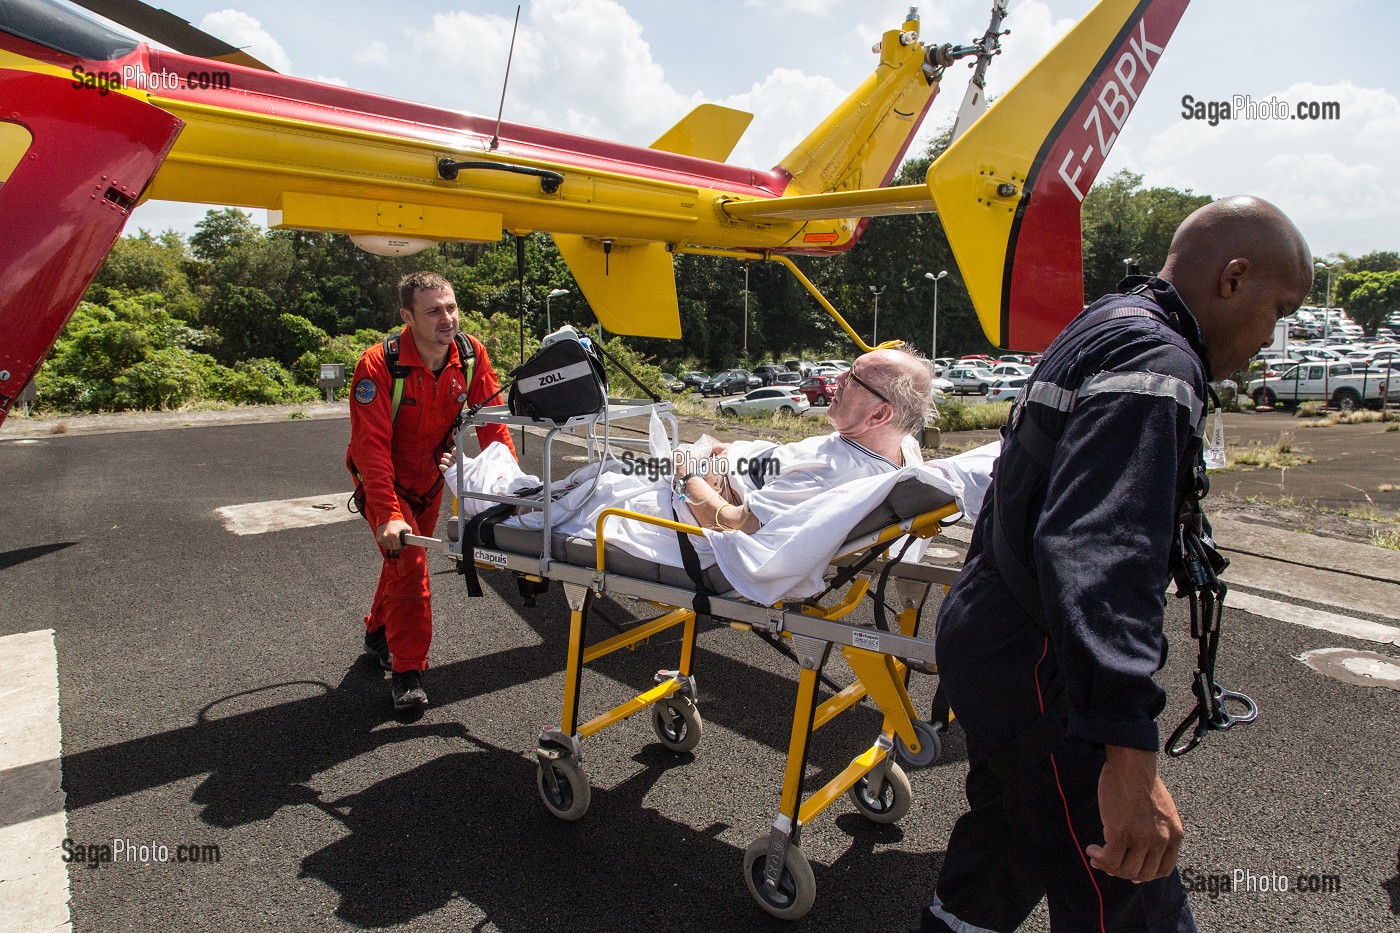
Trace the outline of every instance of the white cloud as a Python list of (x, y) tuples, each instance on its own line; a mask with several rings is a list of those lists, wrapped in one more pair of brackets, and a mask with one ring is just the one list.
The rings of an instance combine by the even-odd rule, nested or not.
[[(1130, 152), (1126, 166), (1144, 174), (1147, 184), (1192, 189), (1215, 196), (1248, 193), (1269, 199), (1290, 215), (1304, 233), (1316, 254), (1340, 251), (1365, 252), (1400, 244), (1400, 180), (1391, 169), (1395, 152), (1400, 151), (1400, 99), (1387, 90), (1340, 82), (1327, 85), (1299, 83), (1254, 98), (1257, 102), (1274, 96), (1292, 108), (1302, 102), (1336, 101), (1341, 107), (1341, 120), (1326, 122), (1303, 120), (1222, 120), (1215, 128), (1202, 121), (1181, 119)], [(1345, 146), (1336, 145), (1341, 136), (1348, 140)]]
[(356, 53), (352, 57), (357, 63), (384, 66), (389, 64), (388, 46), (383, 41), (375, 40), (365, 49)]
[(224, 9), (206, 14), (199, 23), (199, 28), (229, 43), (246, 51), (280, 73), (289, 74), (293, 73), (291, 60), (279, 42), (263, 29), (260, 21), (245, 13), (232, 9)]
[[(522, 23), (515, 47), (505, 111), (507, 119), (643, 145), (650, 142), (704, 98), (680, 93), (666, 81), (664, 71), (654, 59), (639, 24), (614, 0), (536, 0), (529, 9), (529, 23)], [(504, 76), (512, 29), (512, 19), (456, 12), (434, 16), (431, 31), (410, 30), (410, 40), (420, 55), (419, 69), (434, 67), (436, 60), (451, 61), (454, 75), (464, 75), (475, 84), (474, 90), (457, 89), (478, 113), (494, 113)]]
[(336, 77), (330, 77), (322, 75), (316, 75), (313, 80), (323, 84), (333, 85), (334, 86), (347, 88), (351, 86), (346, 80)]
[(746, 92), (731, 96), (719, 102), (729, 107), (754, 113), (756, 117), (729, 161), (737, 164), (766, 169), (777, 164), (829, 113), (845, 98), (851, 89), (839, 87), (829, 78), (792, 69), (776, 69)]
[(747, 7), (770, 8), (801, 13), (825, 15), (842, 4), (843, 0), (745, 0), (744, 5)]

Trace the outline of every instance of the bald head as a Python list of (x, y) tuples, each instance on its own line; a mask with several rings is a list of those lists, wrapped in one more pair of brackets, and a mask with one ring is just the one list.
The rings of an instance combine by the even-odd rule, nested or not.
[(930, 369), (924, 361), (910, 353), (899, 349), (877, 349), (859, 358), (860, 376), (885, 395), (894, 409), (893, 424), (903, 434), (911, 434), (922, 430), (927, 420), (932, 386)]
[(1243, 368), (1254, 353), (1272, 337), (1274, 322), (1299, 308), (1312, 286), (1312, 259), (1302, 234), (1283, 212), (1265, 200), (1248, 196), (1233, 196), (1216, 201), (1193, 212), (1176, 231), (1160, 276), (1171, 283), (1191, 310), (1206, 337), (1212, 379), (1224, 379)]

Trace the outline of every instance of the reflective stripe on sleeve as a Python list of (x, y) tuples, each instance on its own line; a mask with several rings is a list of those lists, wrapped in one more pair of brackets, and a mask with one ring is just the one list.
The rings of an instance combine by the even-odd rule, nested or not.
[(1080, 399), (1099, 394), (1136, 394), (1173, 399), (1190, 413), (1192, 425), (1202, 426), (1204, 422), (1205, 406), (1190, 384), (1172, 376), (1146, 372), (1110, 372), (1093, 375), (1074, 391), (1046, 382), (1033, 382), (1026, 400), (1062, 412), (1071, 412)]

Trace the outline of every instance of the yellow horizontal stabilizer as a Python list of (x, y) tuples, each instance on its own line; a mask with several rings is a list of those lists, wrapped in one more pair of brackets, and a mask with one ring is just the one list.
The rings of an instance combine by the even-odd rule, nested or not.
[(934, 204), (926, 185), (907, 185), (897, 187), (844, 191), (729, 202), (723, 205), (724, 213), (733, 219), (749, 222), (831, 220), (934, 212)]
[(1005, 348), (1026, 351), (1042, 350), (1084, 306), (1080, 206), (1165, 48), (1189, 0), (1102, 0), (1048, 53), (970, 127), (930, 168), (926, 179), (982, 327), (991, 342)]
[(617, 334), (675, 339), (681, 336), (673, 258), (663, 243), (643, 243), (613, 244), (605, 250), (605, 241), (576, 235), (555, 234), (553, 239), (585, 297), (605, 329)]
[(709, 103), (698, 106), (653, 143), (649, 148), (719, 162), (727, 160), (753, 118), (753, 114)]

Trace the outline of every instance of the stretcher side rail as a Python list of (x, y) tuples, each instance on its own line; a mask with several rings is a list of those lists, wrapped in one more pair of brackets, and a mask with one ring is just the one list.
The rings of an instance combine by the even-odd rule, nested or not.
[[(466, 494), (470, 498), (540, 511), (544, 529), (538, 574), (543, 574), (552, 562), (550, 543), (554, 520), (552, 491), (553, 443), (562, 434), (582, 441), (590, 464), (610, 455), (612, 446), (647, 449), (648, 438), (613, 437), (610, 428), (612, 422), (657, 416), (663, 419), (673, 446), (679, 435), (679, 428), (670, 402), (609, 397), (601, 412), (575, 416), (559, 421), (512, 414), (506, 405), (487, 406), (473, 411), (460, 425), (456, 439), (454, 463), (459, 472), (463, 468), (469, 432), (481, 425), (493, 424), (522, 428), (545, 428), (541, 494), (537, 496), (500, 496), (475, 492)], [(456, 510), (455, 500), (451, 524), (455, 540), (461, 542), (468, 520)], [(600, 437), (597, 429), (601, 422), (604, 430)]]

